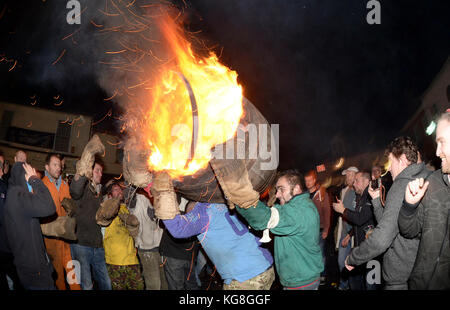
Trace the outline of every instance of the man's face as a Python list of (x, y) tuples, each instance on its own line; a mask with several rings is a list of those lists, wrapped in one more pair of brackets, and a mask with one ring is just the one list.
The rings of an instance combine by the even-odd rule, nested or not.
[(307, 189), (309, 190), (313, 188), (315, 186), (316, 182), (316, 178), (313, 176), (305, 176), (305, 184)]
[(356, 173), (353, 171), (346, 171), (345, 178), (345, 184), (350, 187), (353, 185), (355, 178)]
[(58, 179), (61, 174), (61, 163), (60, 159), (54, 156), (53, 155), (50, 159), (49, 164), (47, 164), (46, 163), (45, 168), (47, 172), (52, 178), (57, 179)]
[(95, 163), (93, 170), (93, 181), (95, 184), (99, 184), (101, 183), (102, 173), (103, 168), (99, 164)]
[(279, 178), (276, 184), (276, 198), (280, 201), (280, 205), (283, 205), (291, 200), (293, 196), (298, 194), (302, 191), (300, 191), (300, 187), (297, 185), (294, 186), (290, 185), (286, 177), (282, 177), (280, 178)]
[(398, 158), (397, 158), (391, 153), (390, 152), (388, 157), (389, 159), (389, 170), (392, 176), (393, 181), (407, 166), (405, 162), (404, 164), (405, 159), (403, 154)]
[(112, 186), (111, 193), (111, 197), (114, 198), (122, 199), (123, 197), (123, 193), (122, 188), (118, 185), (116, 184)]
[(443, 120), (438, 123), (436, 131), (436, 139), (437, 145), (436, 154), (441, 160), (441, 167), (443, 173), (450, 173), (450, 124), (447, 120)]
[(356, 193), (361, 195), (369, 184), (369, 180), (363, 177), (362, 174), (363, 173), (359, 173), (357, 174), (356, 174), (354, 182), (354, 188)]

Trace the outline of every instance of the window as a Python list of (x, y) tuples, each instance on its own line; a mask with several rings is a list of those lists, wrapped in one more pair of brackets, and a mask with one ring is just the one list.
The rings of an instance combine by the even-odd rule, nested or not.
[(54, 148), (55, 151), (62, 152), (68, 152), (69, 150), (70, 139), (71, 131), (71, 125), (67, 123), (61, 123), (65, 121), (59, 121), (56, 133)]

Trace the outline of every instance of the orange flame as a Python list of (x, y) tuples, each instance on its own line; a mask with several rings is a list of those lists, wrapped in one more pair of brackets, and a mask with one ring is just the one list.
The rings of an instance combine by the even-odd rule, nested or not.
[[(242, 88), (237, 82), (237, 73), (222, 65), (215, 54), (211, 52), (208, 57), (199, 57), (194, 54), (190, 43), (182, 36), (173, 19), (166, 16), (158, 20), (158, 25), (167, 43), (173, 60), (160, 67), (154, 84), (147, 93), (146, 104), (142, 118), (146, 121), (138, 123), (144, 128), (139, 128), (138, 132), (144, 134), (143, 140), (147, 144), (150, 151), (148, 162), (149, 169), (153, 171), (167, 170), (170, 175), (175, 178), (193, 174), (198, 170), (206, 167), (211, 157), (211, 148), (226, 141), (234, 136), (243, 112), (242, 101)], [(181, 74), (187, 79), (194, 93), (197, 106), (198, 120), (198, 135), (194, 157), (190, 159), (193, 124), (193, 114), (189, 92), (182, 78)], [(189, 164), (185, 166), (189, 159)]]

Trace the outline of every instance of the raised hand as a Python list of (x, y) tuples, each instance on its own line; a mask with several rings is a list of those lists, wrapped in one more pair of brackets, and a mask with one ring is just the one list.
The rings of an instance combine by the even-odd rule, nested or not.
[(409, 182), (406, 188), (405, 193), (405, 201), (410, 204), (415, 204), (419, 202), (423, 197), (428, 188), (429, 182), (424, 180), (423, 178), (418, 178), (414, 180)]

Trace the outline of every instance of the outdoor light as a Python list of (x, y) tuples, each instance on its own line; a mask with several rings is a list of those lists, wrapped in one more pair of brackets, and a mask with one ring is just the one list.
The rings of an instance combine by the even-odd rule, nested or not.
[(436, 123), (433, 121), (432, 120), (426, 129), (426, 134), (429, 135), (433, 134), (436, 128)]

